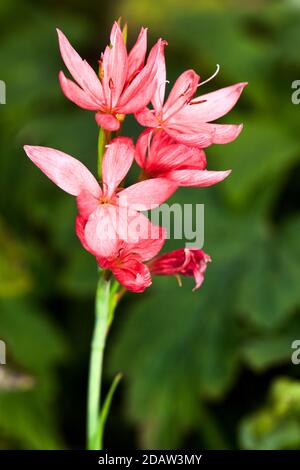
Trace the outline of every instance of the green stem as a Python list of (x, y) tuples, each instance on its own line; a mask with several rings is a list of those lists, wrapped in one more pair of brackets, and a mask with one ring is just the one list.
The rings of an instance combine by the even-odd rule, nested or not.
[(105, 147), (109, 142), (111, 138), (111, 132), (107, 131), (102, 128), (100, 128), (98, 138), (98, 173), (99, 179), (102, 179), (102, 164), (103, 156), (105, 151)]
[(87, 424), (87, 446), (89, 450), (100, 450), (100, 446), (101, 430), (99, 425), (100, 413), (101, 386), (103, 359), (104, 351), (111, 312), (110, 285), (110, 281), (105, 279), (101, 274), (97, 285), (96, 298), (96, 307), (95, 324), (91, 347), (90, 366), (89, 374), (88, 397)]

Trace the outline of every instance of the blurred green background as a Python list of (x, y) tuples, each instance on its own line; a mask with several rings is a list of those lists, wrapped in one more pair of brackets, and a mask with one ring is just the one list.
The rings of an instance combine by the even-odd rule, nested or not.
[[(107, 41), (112, 21), (120, 16), (129, 22), (129, 44), (133, 43), (141, 25), (150, 27), (150, 44), (162, 35), (169, 43), (166, 53), (169, 81), (188, 68), (194, 68), (204, 79), (212, 74), (218, 62), (222, 69), (215, 80), (201, 89), (202, 93), (240, 81), (250, 81), (240, 101), (224, 122), (244, 122), (246, 128), (236, 142), (223, 146), (212, 146), (207, 150), (208, 166), (214, 169), (233, 168), (233, 173), (225, 182), (207, 189), (181, 189), (172, 200), (179, 203), (205, 203), (205, 249), (212, 257), (203, 287), (195, 293), (191, 292), (193, 281), (185, 278), (183, 288), (178, 288), (175, 278), (156, 278), (151, 288), (143, 295), (127, 295), (119, 306), (106, 354), (104, 388), (108, 386), (115, 372), (124, 371), (124, 379), (115, 396), (105, 438), (105, 448), (300, 449), (300, 367), (291, 363), (291, 343), (300, 337), (300, 240), (299, 190), (300, 170), (299, 106), (291, 104), (292, 82), (300, 77), (300, 4), (297, 0), (251, 2), (211, 0), (128, 0), (111, 2), (70, 0), (58, 1), (2, 0), (0, 6), (0, 77), (7, 85), (7, 105), (0, 105), (0, 338), (7, 343), (7, 365), (0, 367), (0, 448), (36, 449), (83, 448), (85, 444), (85, 413), (87, 370), (92, 323), (96, 270), (94, 259), (82, 249), (74, 233), (75, 201), (52, 184), (26, 159), (22, 144), (43, 145), (58, 148), (79, 158), (95, 171), (97, 130), (92, 113), (81, 110), (64, 98), (57, 80), (58, 71), (63, 67), (58, 51), (55, 27), (60, 27), (79, 51), (95, 67)], [(136, 138), (140, 130), (130, 117), (125, 124), (125, 132)], [(183, 244), (169, 241), (166, 250)]]

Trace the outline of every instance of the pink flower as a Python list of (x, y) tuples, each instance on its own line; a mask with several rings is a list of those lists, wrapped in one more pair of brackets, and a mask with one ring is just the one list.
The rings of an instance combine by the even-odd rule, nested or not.
[(221, 181), (230, 174), (230, 170), (222, 171), (212, 171), (206, 170), (206, 158), (203, 150), (195, 147), (190, 147), (183, 144), (177, 143), (164, 131), (156, 131), (150, 128), (145, 130), (138, 138), (136, 146), (136, 160), (138, 164), (143, 170), (144, 176), (153, 177), (165, 177), (179, 186), (210, 186)]
[(152, 99), (153, 110), (146, 108), (135, 115), (136, 118), (141, 125), (152, 128), (162, 128), (175, 140), (186, 144), (203, 148), (207, 147), (214, 143), (219, 144), (224, 144), (232, 141), (239, 135), (242, 129), (242, 125), (215, 124), (211, 122), (227, 114), (234, 106), (247, 83), (239, 83), (192, 99), (197, 89), (200, 77), (192, 70), (188, 70), (181, 74), (175, 83), (164, 105), (166, 77), (166, 71), (164, 58), (163, 55), (159, 63), (157, 88)]
[(117, 252), (113, 255), (109, 257), (97, 257), (98, 265), (104, 269), (110, 269), (120, 284), (129, 290), (135, 292), (142, 292), (152, 284), (151, 275), (148, 267), (143, 262), (152, 258), (161, 250), (165, 237), (165, 229), (159, 227), (155, 227), (158, 231), (157, 235), (155, 239), (143, 239), (136, 243), (126, 243), (122, 241), (119, 242)]
[(119, 25), (115, 22), (112, 28), (110, 38), (111, 45), (107, 46), (101, 57), (100, 66), (100, 78), (85, 60), (81, 58), (61, 31), (57, 29), (61, 54), (66, 66), (76, 83), (66, 78), (62, 70), (59, 75), (60, 84), (66, 97), (82, 108), (97, 111), (96, 118), (98, 125), (109, 131), (118, 130), (125, 114), (136, 113), (142, 109), (151, 101), (156, 85), (156, 76), (159, 63), (163, 59), (165, 41), (159, 39), (150, 52), (145, 66), (144, 64), (147, 46), (147, 30), (142, 28), (134, 46), (128, 55), (126, 48), (123, 35)]
[(166, 200), (175, 190), (176, 186), (168, 180), (163, 178), (157, 178), (137, 183), (125, 189), (117, 188), (128, 172), (134, 159), (135, 148), (130, 138), (119, 137), (111, 141), (106, 151), (103, 159), (102, 168), (103, 179), (101, 188), (98, 182), (86, 167), (76, 159), (62, 152), (51, 148), (24, 146), (25, 151), (30, 159), (59, 187), (70, 194), (76, 196), (79, 214), (79, 222), (77, 221), (77, 233), (85, 248), (92, 252), (96, 256), (103, 256), (107, 257), (115, 253), (120, 239), (125, 241), (136, 242), (142, 239), (155, 238), (157, 234), (157, 230), (144, 215), (138, 212), (156, 207)]
[(186, 248), (184, 249), (178, 249), (162, 255), (152, 260), (148, 265), (151, 273), (158, 275), (173, 275), (177, 276), (181, 274), (185, 276), (192, 276), (195, 280), (195, 286), (193, 290), (195, 290), (199, 288), (203, 282), (207, 264), (211, 260), (210, 256), (200, 249), (190, 249)]

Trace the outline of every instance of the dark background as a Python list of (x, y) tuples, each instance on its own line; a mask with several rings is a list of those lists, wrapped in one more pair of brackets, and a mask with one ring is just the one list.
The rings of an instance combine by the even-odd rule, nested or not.
[[(221, 66), (219, 76), (200, 90), (204, 93), (242, 80), (249, 83), (236, 107), (222, 122), (244, 122), (246, 128), (236, 142), (223, 146), (212, 146), (206, 151), (210, 169), (233, 168), (232, 175), (223, 183), (207, 189), (180, 189), (172, 199), (175, 203), (205, 203), (205, 250), (212, 258), (203, 287), (195, 293), (191, 292), (193, 281), (185, 278), (181, 289), (174, 278), (156, 278), (151, 288), (143, 295), (127, 295), (118, 308), (105, 359), (105, 389), (117, 371), (124, 371), (124, 378), (114, 399), (105, 437), (105, 448), (142, 448), (273, 449), (300, 448), (300, 366), (291, 363), (292, 342), (300, 337), (300, 245), (299, 186), (300, 168), (299, 107), (291, 102), (292, 82), (300, 78), (300, 9), (298, 1), (242, 1), (130, 0), (109, 2), (72, 0), (35, 2), (28, 0), (0, 0), (0, 77), (7, 85), (7, 104), (0, 106), (0, 337), (7, 345), (7, 365), (0, 367), (0, 448), (25, 449), (83, 448), (85, 444), (85, 419), (87, 368), (92, 327), (96, 269), (94, 259), (82, 249), (74, 233), (75, 200), (52, 185), (27, 159), (22, 149), (23, 144), (52, 146), (78, 157), (92, 170), (96, 170), (97, 132), (93, 113), (81, 110), (64, 98), (56, 77), (63, 65), (58, 51), (55, 27), (62, 29), (79, 52), (96, 68), (100, 54), (107, 42), (112, 21), (120, 16), (129, 22), (129, 46), (133, 43), (141, 25), (149, 26), (151, 46), (160, 35), (169, 42), (166, 54), (169, 81), (173, 82), (177, 75), (188, 68), (193, 68), (205, 79), (212, 74), (218, 62)], [(140, 129), (130, 117), (125, 123), (124, 131), (135, 138)], [(168, 242), (166, 250), (183, 244), (178, 240)]]

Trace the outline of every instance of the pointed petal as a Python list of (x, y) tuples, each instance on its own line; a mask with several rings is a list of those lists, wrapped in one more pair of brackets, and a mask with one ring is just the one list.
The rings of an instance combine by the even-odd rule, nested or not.
[(166, 80), (166, 66), (165, 62), (164, 51), (161, 51), (163, 52), (159, 55), (158, 62), (157, 72), (156, 79), (157, 77), (155, 91), (152, 98), (152, 104), (156, 112), (160, 112), (162, 110), (164, 101), (165, 94)]
[(214, 133), (213, 138), (213, 143), (218, 144), (225, 144), (230, 142), (234, 140), (238, 137), (241, 132), (243, 128), (243, 124), (237, 125), (214, 124), (207, 124), (207, 129), (211, 130), (212, 128)]
[(171, 171), (164, 176), (168, 177), (172, 181), (179, 186), (200, 187), (205, 187), (213, 185), (225, 179), (231, 172), (231, 170), (223, 171), (196, 170), (192, 169), (192, 170), (175, 170)]
[(127, 82), (130, 82), (135, 75), (140, 71), (143, 66), (145, 59), (147, 48), (147, 28), (142, 27), (136, 42), (132, 48), (128, 56)]
[(120, 127), (120, 123), (118, 119), (114, 116), (111, 114), (103, 114), (105, 113), (97, 112), (95, 116), (96, 121), (99, 126), (109, 131), (114, 131), (119, 129)]
[(176, 81), (173, 87), (163, 108), (163, 119), (166, 120), (171, 116), (177, 113), (181, 108), (187, 104), (196, 91), (200, 76), (193, 70), (187, 70), (180, 75)]
[(208, 123), (206, 124), (202, 124), (197, 127), (197, 131), (195, 130), (189, 132), (185, 132), (185, 129), (181, 130), (179, 125), (175, 129), (175, 126), (169, 127), (165, 129), (168, 134), (177, 141), (183, 143), (187, 145), (195, 146), (205, 148), (213, 144), (223, 144), (228, 143), (236, 139), (243, 129), (243, 125), (232, 125), (212, 124)]
[(72, 195), (78, 196), (83, 191), (89, 192), (97, 198), (101, 196), (101, 189), (97, 181), (89, 170), (78, 160), (60, 151), (51, 148), (25, 145), (24, 149), (27, 155), (34, 164), (39, 168), (58, 186), (65, 191)]
[(106, 98), (106, 103), (110, 108), (114, 108), (117, 104), (127, 78), (127, 53), (123, 35), (119, 25), (115, 22), (112, 28), (110, 39), (111, 45), (105, 49), (102, 62), (103, 76), (102, 82), (104, 87)]
[(210, 122), (223, 116), (229, 112), (234, 107), (247, 83), (243, 82), (244, 83), (238, 83), (234, 85), (220, 89), (216, 91), (197, 97), (189, 103), (189, 105), (185, 107), (179, 112), (178, 119), (183, 118), (198, 122)]
[(107, 147), (103, 160), (102, 166), (103, 182), (103, 190), (106, 197), (111, 197), (120, 183), (126, 176), (134, 160), (135, 150), (132, 140), (126, 137), (118, 137), (113, 139)]
[(100, 102), (103, 100), (103, 92), (100, 80), (95, 72), (92, 68), (86, 61), (82, 59), (76, 51), (71, 45), (65, 35), (58, 29), (57, 30), (60, 50), (62, 58), (64, 62), (70, 73), (76, 82), (80, 85), (82, 89), (90, 93), (91, 97)]
[(135, 184), (125, 189), (119, 193), (119, 205), (125, 207), (131, 207), (135, 210), (147, 210), (152, 209), (160, 205), (172, 195), (178, 187), (169, 180), (164, 178), (154, 178), (152, 179), (146, 180)]
[(212, 129), (208, 131), (198, 128), (199, 132), (187, 130), (185, 128), (181, 129), (179, 124), (175, 130), (175, 126), (171, 125), (173, 126), (165, 129), (165, 130), (176, 142), (184, 144), (188, 146), (194, 146), (200, 148), (205, 148), (213, 144), (213, 137), (214, 133)]
[(59, 74), (59, 79), (62, 90), (64, 94), (69, 100), (73, 102), (78, 106), (84, 109), (93, 110), (99, 110), (99, 102), (96, 102), (89, 94), (84, 91), (77, 85), (72, 81), (66, 78), (62, 70)]
[(200, 271), (197, 269), (195, 269), (193, 273), (194, 278), (195, 282), (195, 285), (193, 289), (192, 288), (193, 292), (201, 287), (202, 284), (204, 280), (204, 272)]

